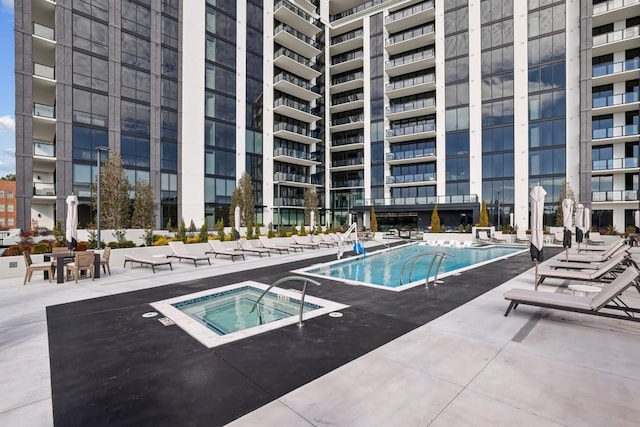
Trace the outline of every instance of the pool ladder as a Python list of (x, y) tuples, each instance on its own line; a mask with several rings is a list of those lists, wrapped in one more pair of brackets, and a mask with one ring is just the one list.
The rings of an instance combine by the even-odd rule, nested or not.
[(423, 258), (430, 256), (433, 256), (426, 275), (425, 282), (425, 286), (428, 286), (429, 278), (434, 264), (436, 259), (438, 259), (435, 272), (434, 283), (435, 285), (437, 282), (437, 278), (439, 270), (442, 260), (449, 257), (454, 257), (450, 254), (445, 252), (434, 252), (432, 253), (425, 253), (417, 255), (411, 258), (405, 262), (402, 268), (400, 278), (400, 284), (403, 285), (404, 283), (404, 272), (407, 266), (411, 264), (411, 268), (409, 271), (409, 283), (411, 283), (412, 273), (418, 261)]
[(304, 324), (302, 320), (303, 318), (304, 301), (306, 292), (307, 284), (310, 283), (320, 286), (321, 284), (314, 280), (301, 276), (288, 276), (278, 280), (272, 284), (265, 290), (263, 292), (254, 304), (250, 312), (251, 314), (258, 307), (258, 315), (260, 319), (262, 318), (259, 303), (264, 296), (274, 287), (282, 283), (289, 281), (303, 281), (303, 287), (300, 300), (299, 319), (297, 326), (301, 328)]

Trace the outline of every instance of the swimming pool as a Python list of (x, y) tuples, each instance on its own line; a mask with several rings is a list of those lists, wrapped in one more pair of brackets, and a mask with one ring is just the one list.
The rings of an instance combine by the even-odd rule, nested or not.
[[(152, 307), (175, 322), (179, 327), (209, 348), (296, 323), (299, 318), (300, 300), (301, 294), (294, 291), (275, 287), (271, 289), (259, 303), (259, 308), (251, 312), (256, 301), (268, 286), (257, 282), (249, 281), (151, 303)], [(303, 308), (303, 320), (319, 316), (348, 307), (331, 301), (306, 295)]]
[[(458, 273), (485, 264), (509, 257), (527, 250), (521, 247), (499, 246), (474, 247), (466, 248), (425, 246), (420, 244), (409, 244), (398, 247), (387, 249), (353, 259), (344, 260), (298, 270), (296, 272), (318, 277), (326, 277), (357, 285), (370, 286), (388, 290), (400, 291), (425, 283), (427, 272), (433, 257), (429, 255), (438, 252), (448, 254), (441, 263), (438, 275), (438, 279)], [(430, 275), (430, 280), (434, 279), (437, 260)], [(411, 268), (414, 258), (420, 255), (425, 256), (415, 261), (415, 268)]]

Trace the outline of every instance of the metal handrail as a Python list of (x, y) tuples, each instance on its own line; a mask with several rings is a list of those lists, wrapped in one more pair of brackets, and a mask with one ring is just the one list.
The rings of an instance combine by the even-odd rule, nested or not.
[(448, 257), (454, 257), (450, 254), (445, 252), (434, 252), (432, 253), (427, 253), (419, 254), (411, 258), (405, 262), (402, 268), (400, 278), (400, 284), (403, 285), (404, 272), (407, 265), (411, 264), (411, 269), (409, 272), (409, 284), (411, 281), (412, 273), (418, 261), (423, 258), (429, 256), (434, 256), (429, 266), (425, 280), (425, 286), (427, 286), (429, 281), (430, 274), (434, 263), (437, 257), (439, 261), (436, 267), (436, 272), (434, 278), (434, 283), (437, 283), (437, 277), (442, 260)]
[(250, 312), (251, 314), (256, 308), (257, 306), (259, 311), (260, 310), (258, 305), (262, 298), (274, 287), (282, 283), (289, 281), (300, 281), (304, 282), (300, 301), (299, 320), (297, 324), (298, 327), (302, 327), (304, 324), (302, 321), (304, 304), (304, 300), (306, 292), (307, 283), (312, 283), (318, 286), (322, 285), (314, 280), (301, 276), (288, 276), (278, 280), (272, 284), (265, 290), (263, 292), (254, 304)]

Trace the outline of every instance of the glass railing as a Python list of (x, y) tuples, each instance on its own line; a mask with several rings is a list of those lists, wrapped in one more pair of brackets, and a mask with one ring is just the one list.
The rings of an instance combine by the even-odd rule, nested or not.
[(435, 49), (430, 48), (425, 50), (408, 55), (389, 60), (385, 62), (385, 69), (426, 59), (435, 57)]
[(362, 79), (364, 78), (364, 73), (361, 71), (357, 72), (343, 75), (332, 79), (331, 82), (332, 85), (336, 85), (344, 83), (351, 81)]
[(274, 108), (280, 106), (285, 106), (299, 110), (308, 113), (311, 111), (311, 107), (307, 104), (302, 103), (286, 97), (279, 97), (274, 100)]
[(435, 97), (430, 98), (422, 99), (400, 104), (393, 104), (385, 108), (388, 113), (396, 113), (430, 107), (435, 107)]
[(285, 56), (314, 70), (318, 71), (318, 67), (316, 63), (300, 55), (293, 51), (286, 48), (281, 47), (274, 52), (274, 59), (280, 56)]
[(332, 184), (332, 188), (354, 187), (360, 187), (364, 186), (364, 180), (362, 179), (354, 179), (352, 180), (333, 181)]
[(385, 23), (389, 23), (413, 15), (422, 11), (434, 8), (434, 2), (431, 0), (429, 0), (397, 11), (389, 14), (385, 19)]
[(37, 23), (34, 22), (33, 27), (33, 34), (36, 36), (50, 40), (55, 41), (55, 31), (53, 28)]
[(332, 167), (356, 166), (357, 166), (365, 164), (364, 163), (364, 158), (360, 157), (358, 158), (345, 159), (337, 160), (333, 160), (332, 163)]
[(50, 79), (54, 80), (55, 78), (55, 67), (48, 66), (43, 64), (35, 63), (33, 65), (34, 71), (34, 75), (41, 77)]
[(631, 124), (633, 125), (628, 125), (612, 127), (609, 128), (595, 129), (592, 130), (592, 139), (598, 139), (620, 137), (638, 135), (638, 125)]
[(33, 153), (34, 156), (51, 157), (55, 157), (56, 155), (55, 149), (55, 145), (53, 144), (35, 141), (34, 140)]
[(42, 182), (33, 182), (33, 195), (38, 196), (56, 196), (55, 183), (51, 182), (52, 183)]
[(355, 14), (373, 6), (383, 3), (383, 2), (387, 0), (370, 0), (356, 6), (334, 15), (330, 15), (330, 21), (334, 21)]
[(607, 12), (617, 9), (635, 4), (640, 3), (640, 0), (612, 0), (603, 2), (593, 5), (593, 15), (596, 15)]
[(331, 124), (333, 125), (331, 126), (337, 126), (352, 123), (364, 122), (364, 114), (357, 114), (359, 115), (354, 115), (350, 116), (337, 118), (332, 120)]
[(386, 160), (389, 161), (398, 160), (413, 159), (423, 157), (430, 157), (435, 156), (435, 149), (417, 149), (415, 150), (410, 150), (398, 152), (388, 153), (386, 155)]
[(305, 136), (318, 139), (317, 131), (308, 129), (304, 127), (289, 123), (284, 122), (274, 123), (274, 132), (281, 131), (288, 131), (299, 134)]
[(635, 70), (640, 68), (640, 58), (637, 57), (632, 59), (627, 60), (613, 63), (605, 63), (592, 66), (592, 76), (595, 77)]
[(331, 63), (332, 65), (336, 65), (345, 62), (363, 57), (363, 52), (362, 50), (358, 50), (354, 52), (350, 52), (336, 56), (331, 58)]
[(278, 0), (274, 5), (274, 11), (278, 9), (279, 7), (283, 6), (285, 7), (299, 16), (309, 23), (314, 23), (314, 18), (308, 13), (297, 6), (293, 4), (286, 0)]
[(346, 96), (341, 96), (333, 98), (332, 99), (332, 105), (338, 105), (346, 103), (364, 100), (364, 94), (362, 93), (356, 93), (358, 94), (353, 94)]
[(331, 45), (335, 45), (343, 42), (363, 36), (363, 30), (364, 29), (361, 28), (354, 30), (331, 38)]
[(296, 38), (304, 42), (309, 45), (314, 47), (318, 49), (320, 45), (314, 40), (306, 35), (286, 24), (282, 23), (274, 28), (274, 35), (281, 31), (287, 32), (292, 35)]
[(465, 195), (434, 196), (416, 197), (408, 197), (404, 198), (400, 197), (382, 199), (382, 198), (359, 200), (355, 205), (362, 206), (379, 206), (402, 205), (414, 205), (419, 204), (424, 205), (429, 204), (436, 205), (434, 204), (442, 205), (456, 203), (456, 204), (465, 203), (478, 203), (478, 196), (474, 194), (469, 194)]
[(435, 181), (435, 173), (423, 173), (421, 174), (416, 174), (393, 176), (386, 176), (386, 184), (390, 184), (411, 183), (420, 182)]
[(616, 191), (595, 191), (591, 193), (591, 198), (592, 202), (602, 202), (625, 201), (638, 201), (638, 190), (618, 190)]
[(424, 26), (408, 31), (393, 35), (385, 40), (385, 45), (389, 45), (412, 39), (424, 35), (429, 34), (434, 32), (435, 28), (433, 22)]
[(597, 46), (636, 37), (640, 36), (640, 26), (635, 26), (611, 32), (593, 37), (593, 47)]
[(33, 115), (39, 117), (51, 118), (55, 118), (56, 117), (55, 110), (55, 106), (52, 106), (44, 104), (34, 103), (33, 110)]
[(627, 158), (621, 158), (601, 160), (592, 160), (592, 171), (610, 170), (617, 169), (634, 168), (638, 167), (638, 159), (634, 157)]
[(297, 207), (304, 206), (305, 204), (304, 199), (294, 198), (275, 198), (274, 201), (275, 207), (288, 206), (293, 206)]
[(355, 136), (344, 138), (333, 139), (331, 143), (333, 147), (348, 145), (353, 144), (363, 144), (364, 142), (364, 136), (360, 135), (356, 136)]
[(623, 104), (635, 102), (639, 102), (639, 92), (626, 92), (628, 93), (615, 94), (615, 95), (599, 97), (593, 97), (592, 102), (592, 108), (598, 108)]
[(284, 181), (293, 182), (306, 183), (310, 183), (310, 178), (306, 176), (298, 174), (281, 172), (274, 172), (274, 181)]
[(417, 76), (409, 79), (401, 80), (387, 83), (385, 87), (387, 91), (390, 91), (400, 89), (407, 87), (411, 87), (422, 84), (431, 83), (435, 82), (435, 73), (430, 73), (421, 76)]
[(410, 126), (399, 127), (390, 129), (387, 129), (385, 133), (387, 137), (401, 136), (403, 135), (435, 131), (435, 123), (432, 124), (430, 123), (425, 124)]
[(300, 87), (315, 93), (320, 93), (319, 88), (315, 85), (294, 75), (285, 72), (281, 72), (274, 77), (274, 84), (280, 81), (286, 81)]
[(302, 151), (280, 147), (275, 147), (274, 150), (274, 157), (279, 156), (286, 156), (300, 159), (309, 160), (313, 160), (313, 159), (310, 153)]

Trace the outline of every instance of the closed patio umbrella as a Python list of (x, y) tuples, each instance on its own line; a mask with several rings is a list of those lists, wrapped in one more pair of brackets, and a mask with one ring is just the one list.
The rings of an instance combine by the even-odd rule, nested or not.
[(579, 245), (583, 240), (584, 232), (584, 207), (582, 204), (578, 204), (575, 214), (576, 239), (576, 241)]
[(78, 198), (73, 194), (72, 194), (66, 198), (67, 209), (66, 224), (66, 234), (65, 234), (67, 245), (68, 250), (75, 250), (77, 243), (77, 234), (78, 212)]
[(544, 243), (543, 234), (544, 199), (547, 192), (540, 186), (535, 186), (530, 193), (531, 217), (531, 242), (530, 251), (532, 260), (535, 260), (535, 290), (538, 286), (538, 264), (544, 260), (543, 249)]
[(570, 199), (564, 199), (562, 203), (563, 221), (563, 225), (564, 229), (563, 234), (563, 245), (567, 259), (568, 259), (568, 250), (571, 246), (572, 235), (571, 231), (573, 210), (573, 201)]
[(583, 217), (585, 218), (583, 219), (584, 225), (584, 237), (588, 239), (589, 237), (589, 231), (591, 227), (591, 216), (590, 209), (585, 207)]
[(315, 229), (315, 212), (312, 210), (311, 209), (310, 216), (310, 230), (311, 234), (313, 234)]
[(636, 228), (636, 233), (640, 232), (640, 211), (636, 210), (634, 213), (634, 224)]
[(239, 229), (240, 231), (241, 222), (240, 207), (236, 205), (234, 212), (234, 226), (235, 234), (234, 236), (235, 240), (238, 240), (240, 236)]

